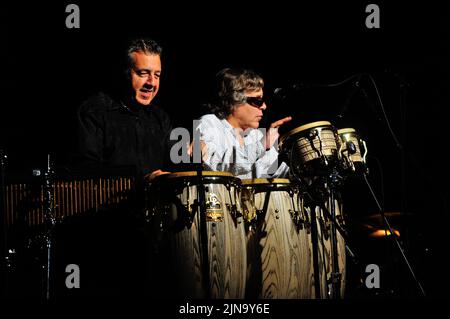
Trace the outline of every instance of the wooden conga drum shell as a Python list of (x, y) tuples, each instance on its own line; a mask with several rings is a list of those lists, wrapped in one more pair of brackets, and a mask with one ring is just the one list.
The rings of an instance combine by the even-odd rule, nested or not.
[(310, 241), (305, 229), (299, 229), (292, 219), (291, 214), (292, 210), (299, 210), (298, 193), (295, 193), (288, 180), (284, 179), (269, 180), (263, 179), (243, 180), (242, 192), (249, 191), (253, 193), (253, 204), (243, 202), (243, 206), (252, 204), (258, 212), (256, 216), (256, 221), (247, 221), (255, 226), (247, 232), (247, 253), (248, 257), (247, 286), (247, 298), (265, 298), (288, 299), (311, 298), (311, 283), (312, 277), (310, 264), (312, 263)]
[[(203, 172), (202, 180), (205, 188), (206, 214), (211, 218), (206, 220), (206, 229), (207, 247), (203, 247), (201, 224), (201, 215), (197, 209), (199, 187), (198, 182), (197, 172), (183, 172), (168, 175), (158, 182), (161, 190), (156, 199), (156, 216), (152, 223), (157, 227), (162, 224), (160, 232), (162, 238), (159, 247), (165, 250), (165, 260), (169, 263), (166, 267), (170, 270), (167, 276), (171, 276), (172, 289), (174, 296), (184, 298), (228, 298), (237, 299), (244, 298), (246, 278), (246, 252), (245, 231), (242, 217), (236, 217), (233, 207), (240, 211), (240, 204), (238, 199), (237, 184), (239, 180), (233, 178), (231, 174), (219, 172)], [(203, 264), (205, 259), (203, 254), (207, 254), (207, 265)]]

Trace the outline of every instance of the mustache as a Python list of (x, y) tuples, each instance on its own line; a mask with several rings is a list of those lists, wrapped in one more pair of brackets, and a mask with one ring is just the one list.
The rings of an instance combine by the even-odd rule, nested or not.
[(156, 87), (150, 84), (144, 84), (140, 90), (140, 91), (149, 92), (154, 92), (156, 89)]

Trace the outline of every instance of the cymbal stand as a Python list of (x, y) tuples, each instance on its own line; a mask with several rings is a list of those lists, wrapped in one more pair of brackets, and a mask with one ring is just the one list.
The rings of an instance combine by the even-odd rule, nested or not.
[(43, 190), (44, 200), (45, 224), (45, 228), (43, 242), (45, 246), (45, 264), (42, 265), (43, 272), (43, 276), (42, 280), (43, 284), (42, 299), (49, 301), (51, 294), (51, 256), (53, 241), (53, 232), (56, 222), (54, 214), (54, 172), (52, 162), (48, 153), (47, 160), (47, 167), (44, 176)]
[(384, 214), (383, 209), (380, 204), (372, 188), (370, 183), (367, 178), (367, 174), (363, 174), (364, 179), (379, 210), (379, 212), (389, 232), (390, 236), (394, 241), (413, 279), (421, 293), (423, 297), (426, 297), (426, 293), (417, 277), (416, 276), (414, 271), (408, 259), (402, 246), (399, 241), (397, 236), (393, 230), (388, 220)]

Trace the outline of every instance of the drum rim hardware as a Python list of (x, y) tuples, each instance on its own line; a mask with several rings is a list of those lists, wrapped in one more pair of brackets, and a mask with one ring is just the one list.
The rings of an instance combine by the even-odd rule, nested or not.
[(328, 126), (332, 126), (332, 124), (328, 121), (315, 121), (317, 122), (308, 123), (294, 129), (288, 132), (281, 137), (280, 140), (279, 146), (281, 147), (285, 140), (292, 136), (296, 134), (304, 131), (311, 128), (316, 127)]
[[(187, 171), (185, 172), (178, 172), (162, 175), (161, 176), (161, 177), (170, 179), (170, 178), (191, 177), (198, 177), (198, 176), (196, 171)], [(215, 171), (201, 171), (201, 176), (204, 177), (230, 177), (234, 178), (234, 177), (231, 173), (227, 172)]]
[[(328, 175), (329, 170), (341, 162), (341, 156), (339, 149), (341, 145), (341, 141), (336, 129), (329, 121), (318, 121), (303, 125), (285, 134), (281, 137), (279, 146), (281, 153), (287, 155), (291, 170), (293, 171), (297, 170), (299, 174), (307, 176), (324, 175)], [(298, 159), (294, 166), (293, 153), (298, 153)], [(300, 133), (305, 132), (304, 135)]]
[[(343, 161), (351, 168), (352, 173), (358, 173), (354, 160), (350, 157), (357, 152), (356, 151), (352, 153), (348, 152), (349, 147), (346, 143), (351, 143), (355, 149), (359, 149), (359, 154), (361, 158), (361, 162), (363, 166), (361, 173), (368, 173), (368, 168), (367, 164), (366, 159), (368, 153), (368, 149), (365, 140), (360, 137), (360, 136), (354, 128), (343, 128), (337, 130), (337, 134), (341, 143), (338, 154), (339, 153), (341, 157), (341, 166)], [(352, 135), (356, 140), (358, 144), (357, 146), (351, 139)], [(343, 166), (342, 169), (344, 171), (347, 169)], [(346, 150), (344, 150), (344, 146), (346, 146)], [(343, 154), (347, 151), (347, 155)], [(359, 164), (359, 161), (355, 162)]]
[[(168, 187), (171, 189), (175, 189), (177, 194), (181, 190), (187, 189), (187, 202), (185, 208), (189, 213), (189, 223), (191, 225), (195, 214), (202, 204), (207, 213), (208, 209), (206, 200), (202, 202), (199, 197), (190, 204), (190, 199), (189, 186), (199, 186), (199, 179), (207, 196), (212, 192), (208, 190), (209, 186), (207, 185), (218, 184), (224, 185), (228, 193), (230, 204), (226, 203), (222, 204), (222, 209), (228, 209), (233, 217), (234, 223), (240, 223), (239, 217), (242, 217), (242, 213), (238, 209), (237, 204), (233, 203), (232, 188), (235, 190), (241, 186), (241, 180), (228, 172), (208, 171), (201, 171), (201, 176), (198, 176), (196, 171), (186, 171), (162, 175), (156, 179), (152, 186), (160, 190)], [(220, 218), (207, 219), (207, 222), (221, 222)]]

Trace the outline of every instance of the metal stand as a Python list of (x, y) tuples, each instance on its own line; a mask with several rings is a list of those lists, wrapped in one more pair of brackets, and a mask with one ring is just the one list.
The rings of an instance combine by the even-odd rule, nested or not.
[(319, 249), (318, 248), (318, 239), (317, 222), (315, 209), (311, 209), (311, 237), (313, 253), (313, 261), (314, 277), (314, 281), (315, 295), (316, 299), (321, 299), (321, 289), (320, 272), (320, 268), (318, 256)]
[[(340, 291), (342, 274), (339, 271), (338, 255), (337, 236), (337, 230), (346, 241), (345, 248), (354, 263), (357, 264), (357, 260), (354, 254), (347, 244), (348, 237), (343, 229), (339, 225), (336, 220), (335, 203), (336, 189), (342, 184), (342, 178), (338, 173), (336, 166), (327, 177), (325, 180), (320, 178), (320, 183), (324, 185), (312, 185), (316, 187), (322, 187), (325, 185), (328, 191), (331, 202), (330, 204), (331, 212), (323, 204), (320, 199), (315, 198), (308, 190), (308, 186), (301, 177), (296, 174), (294, 170), (290, 170), (293, 176), (303, 187), (304, 194), (308, 196), (310, 200), (321, 208), (325, 214), (331, 221), (331, 235), (332, 257), (332, 273), (331, 275), (332, 291), (327, 293), (332, 296), (333, 299), (341, 299)], [(315, 287), (316, 298), (320, 298), (320, 272), (318, 258), (318, 237), (316, 217), (314, 209), (311, 209), (311, 227), (312, 231), (311, 236), (313, 251)], [(328, 161), (321, 151), (317, 150), (311, 140), (310, 140), (312, 148), (316, 150), (321, 156), (321, 160), (328, 166)], [(290, 167), (294, 167), (292, 156), (293, 152), (291, 148), (289, 159), (290, 163)], [(311, 137), (317, 136), (316, 134)]]
[(6, 297), (7, 292), (8, 288), (8, 272), (10, 267), (8, 257), (7, 229), (6, 212), (6, 196), (5, 173), (6, 161), (7, 157), (3, 150), (0, 150), (0, 229), (1, 233), (0, 238), (0, 284), (2, 290), (0, 291), (2, 297)]
[[(337, 233), (339, 232), (346, 242), (345, 244), (345, 248), (354, 263), (358, 263), (354, 253), (349, 247), (347, 243), (348, 237), (346, 233), (339, 224), (336, 219), (336, 212), (335, 201), (337, 189), (342, 184), (342, 178), (334, 168), (327, 178), (321, 178), (319, 184), (313, 184), (314, 187), (319, 189), (326, 190), (326, 200), (329, 201), (329, 211), (323, 202), (325, 198), (323, 195), (318, 198), (314, 197), (310, 192), (306, 191), (305, 193), (314, 205), (318, 206), (323, 212), (326, 217), (331, 221), (330, 233), (332, 266), (332, 271), (330, 280), (332, 288), (327, 291), (327, 295), (333, 299), (341, 299), (341, 283), (342, 275), (339, 269), (339, 261)], [(311, 209), (312, 242), (313, 250), (314, 269), (315, 281), (317, 282), (320, 278), (319, 274), (320, 274), (318, 262), (316, 260), (318, 252), (318, 237), (316, 217), (314, 209)], [(316, 296), (320, 296), (320, 288), (315, 286), (316, 292)]]
[(332, 289), (331, 293), (332, 299), (341, 299), (341, 281), (342, 275), (339, 270), (338, 250), (338, 246), (336, 228), (335, 222), (336, 218), (335, 203), (335, 193), (336, 187), (338, 187), (340, 183), (340, 177), (334, 169), (331, 175), (330, 173), (328, 188), (329, 186), (330, 199), (331, 217), (332, 221), (331, 226), (331, 235), (332, 257), (332, 270), (331, 279)]
[(45, 222), (45, 228), (44, 232), (43, 245), (40, 247), (45, 246), (45, 264), (42, 265), (43, 272), (42, 283), (43, 287), (42, 294), (42, 300), (50, 300), (51, 294), (51, 256), (53, 240), (53, 232), (56, 222), (54, 214), (54, 180), (53, 182), (54, 173), (50, 157), (48, 154), (47, 161), (47, 167), (44, 176), (43, 190), (44, 200)]

